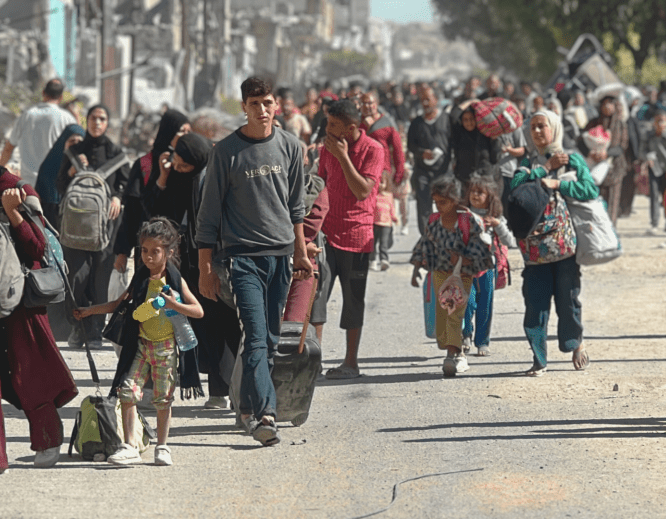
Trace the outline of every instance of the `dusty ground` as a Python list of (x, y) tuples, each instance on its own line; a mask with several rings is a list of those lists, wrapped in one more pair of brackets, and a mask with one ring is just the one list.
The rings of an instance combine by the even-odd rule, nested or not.
[[(471, 371), (450, 381), (441, 379), (442, 352), (424, 336), (421, 291), (409, 287), (408, 253), (416, 238), (415, 227), (407, 237), (397, 236), (389, 272), (371, 274), (361, 354), (363, 377), (349, 382), (319, 382), (309, 421), (300, 428), (284, 426), (280, 447), (262, 448), (234, 428), (230, 411), (203, 411), (202, 403), (176, 402), (170, 440), (175, 466), (164, 468), (152, 466), (153, 448), (144, 454), (145, 465), (123, 468), (68, 457), (64, 445), (59, 464), (51, 470), (33, 469), (26, 419), (4, 402), (11, 470), (0, 478), (0, 518), (156, 517), (203, 517), (348, 518), (365, 516), (388, 506), (395, 484), (406, 479), (429, 476), (399, 485), (395, 503), (380, 518), (493, 517), (666, 517), (666, 435), (666, 334), (663, 323), (666, 294), (666, 250), (657, 247), (666, 237), (647, 237), (647, 199), (641, 196), (635, 205), (638, 213), (618, 224), (625, 254), (613, 263), (584, 270), (582, 299), (586, 342), (593, 363), (587, 372), (574, 372), (569, 356), (559, 352), (551, 340), (549, 371), (543, 378), (527, 378), (522, 374), (531, 364), (531, 354), (522, 332), (521, 261), (513, 250), (513, 285), (497, 293), (491, 358), (470, 357)], [(79, 385), (81, 396), (61, 411), (68, 437), (81, 399), (94, 391), (83, 351), (61, 347)], [(325, 369), (338, 364), (344, 353), (343, 335), (338, 328), (340, 295), (336, 292), (330, 305), (330, 322), (324, 338)], [(111, 347), (96, 354), (106, 392), (116, 363)], [(550, 334), (555, 334), (554, 310)]]

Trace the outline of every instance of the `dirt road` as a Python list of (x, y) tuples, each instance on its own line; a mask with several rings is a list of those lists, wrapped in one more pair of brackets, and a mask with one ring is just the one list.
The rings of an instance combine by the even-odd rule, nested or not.
[[(4, 402), (11, 470), (0, 478), (0, 518), (189, 517), (354, 518), (388, 507), (395, 484), (407, 479), (436, 474), (400, 485), (395, 503), (378, 518), (495, 517), (666, 517), (666, 400), (664, 308), (666, 304), (666, 249), (657, 248), (666, 238), (647, 236), (647, 198), (639, 197), (636, 214), (618, 224), (625, 255), (608, 265), (584, 269), (582, 298), (586, 343), (593, 364), (587, 372), (574, 372), (570, 357), (559, 352), (554, 339), (550, 343), (548, 374), (535, 380), (522, 375), (532, 362), (522, 329), (521, 265), (516, 251), (512, 251), (513, 285), (497, 293), (490, 358), (469, 357), (470, 371), (449, 381), (442, 378), (443, 353), (424, 336), (421, 291), (409, 287), (410, 267), (406, 262), (417, 232), (396, 237), (391, 268), (385, 273), (371, 273), (361, 356), (363, 377), (348, 382), (319, 381), (309, 421), (300, 428), (283, 426), (281, 446), (264, 449), (236, 429), (230, 411), (203, 411), (202, 402), (176, 402), (170, 440), (175, 466), (165, 468), (152, 466), (153, 448), (144, 454), (145, 465), (123, 468), (68, 457), (64, 445), (58, 466), (47, 470), (33, 469), (27, 422), (22, 414)], [(79, 385), (81, 396), (61, 411), (68, 437), (80, 400), (93, 391), (83, 351), (61, 347)], [(340, 294), (338, 290), (330, 302), (330, 322), (324, 333), (325, 369), (338, 364), (344, 353), (343, 333), (338, 329)], [(106, 393), (116, 364), (111, 346), (96, 355)], [(549, 333), (554, 337), (556, 320), (553, 312)]]

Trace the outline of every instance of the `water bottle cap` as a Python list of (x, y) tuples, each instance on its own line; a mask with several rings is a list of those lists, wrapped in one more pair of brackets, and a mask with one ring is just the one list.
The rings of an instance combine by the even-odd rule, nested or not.
[(170, 285), (167, 284), (163, 286), (162, 291), (164, 293), (169, 293), (171, 289)]
[(153, 301), (153, 307), (156, 309), (160, 309), (164, 307), (166, 303), (165, 299), (160, 296), (157, 296)]

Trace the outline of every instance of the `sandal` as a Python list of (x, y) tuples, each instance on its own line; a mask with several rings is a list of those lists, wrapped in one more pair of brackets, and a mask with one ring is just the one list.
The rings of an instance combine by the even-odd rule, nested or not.
[(535, 377), (541, 377), (542, 375), (546, 373), (547, 369), (546, 367), (542, 367), (535, 364), (526, 372), (526, 376)]
[(360, 377), (361, 375), (359, 370), (345, 365), (342, 365), (335, 368), (332, 368), (327, 371), (325, 377), (330, 380), (336, 380), (351, 379)]
[(484, 346), (481, 346), (477, 348), (477, 352), (476, 356), (479, 357), (486, 357), (491, 355), (488, 344)]
[(575, 370), (585, 370), (590, 364), (590, 360), (588, 355), (584, 347), (580, 347), (576, 350), (573, 353), (572, 359)]

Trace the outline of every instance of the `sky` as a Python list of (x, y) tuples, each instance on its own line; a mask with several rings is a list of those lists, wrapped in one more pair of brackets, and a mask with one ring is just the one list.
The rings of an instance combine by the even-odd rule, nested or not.
[(430, 0), (371, 0), (371, 16), (391, 21), (404, 23), (413, 22), (433, 22), (432, 9)]

